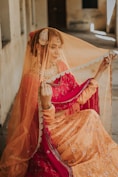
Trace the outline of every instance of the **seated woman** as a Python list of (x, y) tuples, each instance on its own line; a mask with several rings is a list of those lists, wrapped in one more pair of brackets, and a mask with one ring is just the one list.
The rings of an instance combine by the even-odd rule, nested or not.
[(52, 28), (45, 28), (30, 34), (30, 39), (28, 43), (24, 68), (20, 88), (14, 104), (13, 110), (9, 124), (7, 144), (2, 156), (0, 166), (1, 171), (0, 173), (0, 177), (55, 177), (85, 177), (89, 176), (94, 177), (101, 176), (114, 177), (118, 176), (118, 146), (111, 138), (102, 125), (100, 118), (100, 112), (98, 102), (98, 81), (102, 74), (108, 67), (111, 61), (111, 57), (109, 56), (104, 58), (99, 67), (99, 68), (94, 77), (87, 80), (83, 83), (79, 85), (73, 74), (67, 60), (66, 60), (63, 52), (65, 42), (63, 38), (63, 34), (57, 30)]

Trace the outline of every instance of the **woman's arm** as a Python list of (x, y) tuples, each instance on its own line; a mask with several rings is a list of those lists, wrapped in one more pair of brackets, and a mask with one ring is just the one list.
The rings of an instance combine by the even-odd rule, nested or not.
[(97, 81), (95, 79), (91, 79), (90, 83), (89, 84), (84, 90), (79, 97), (77, 101), (79, 104), (84, 104), (91, 98), (93, 94), (97, 91), (98, 85)]
[(55, 115), (55, 108), (53, 104), (52, 104), (50, 108), (48, 109), (43, 109), (43, 116), (46, 124), (50, 124), (50, 121), (51, 123), (53, 119), (54, 121)]
[(52, 93), (52, 89), (50, 85), (45, 83), (46, 82), (42, 82), (41, 86), (40, 95), (41, 101), (43, 112), (43, 116), (46, 123), (49, 124), (55, 117), (55, 108), (53, 104), (51, 103)]
[(105, 57), (101, 63), (98, 70), (95, 75), (94, 77), (95, 78), (91, 80), (88, 86), (82, 93), (79, 97), (77, 101), (81, 104), (85, 104), (87, 100), (89, 100), (93, 94), (97, 91), (98, 86), (97, 81), (99, 81), (100, 77), (101, 77), (103, 72), (107, 69), (111, 62), (111, 60), (110, 55), (109, 57)]
[(94, 79), (98, 81), (102, 75), (102, 74), (108, 67), (111, 63), (112, 58), (110, 57), (112, 56), (107, 56), (109, 57), (104, 57), (104, 58), (99, 67), (97, 72), (96, 73), (94, 77)]

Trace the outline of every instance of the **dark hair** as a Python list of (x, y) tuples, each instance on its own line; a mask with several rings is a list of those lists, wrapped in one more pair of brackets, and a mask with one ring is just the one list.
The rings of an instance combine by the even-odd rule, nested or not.
[(56, 36), (57, 38), (58, 36), (61, 42), (62, 45), (64, 42), (62, 37), (60, 33), (60, 32), (55, 29), (49, 28), (49, 33), (48, 31), (49, 40), (48, 38), (49, 42), (52, 38), (52, 37)]
[[(35, 56), (37, 56), (37, 49), (36, 45), (39, 44), (39, 38), (41, 31), (43, 31), (45, 28), (42, 29), (34, 32), (35, 33), (30, 33), (31, 35), (30, 34), (30, 39), (29, 43), (31, 48), (31, 53)], [(62, 44), (64, 43), (63, 39), (59, 31), (55, 29), (51, 28), (48, 28), (48, 41), (50, 41), (51, 40), (53, 36), (59, 37), (60, 40)], [(42, 50), (44, 50), (44, 48), (47, 48), (48, 43), (47, 45), (41, 45)]]

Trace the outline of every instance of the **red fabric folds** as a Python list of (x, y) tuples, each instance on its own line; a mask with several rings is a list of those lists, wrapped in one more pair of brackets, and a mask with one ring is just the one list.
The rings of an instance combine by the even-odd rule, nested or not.
[[(45, 127), (45, 124), (44, 127), (42, 138), (41, 146), (30, 161), (28, 171), (26, 177), (39, 177), (39, 175), (45, 177), (71, 177), (73, 176), (71, 170), (72, 169), (62, 162), (60, 156), (57, 151), (53, 145), (52, 141), (51, 143), (50, 135), (48, 131)], [(79, 96), (89, 84), (91, 79), (89, 79), (79, 86), (77, 82), (76, 82), (72, 74), (69, 73), (62, 76), (54, 81), (52, 86), (53, 92), (52, 103), (53, 103), (55, 107), (57, 112), (60, 110), (71, 108), (71, 107), (77, 100)], [(80, 105), (81, 110), (90, 108), (96, 110), (99, 114), (98, 97), (98, 92), (96, 92), (84, 105)]]
[[(53, 91), (52, 103), (53, 103), (56, 109), (56, 111), (67, 109), (71, 107), (77, 100), (80, 95), (88, 85), (90, 83), (91, 79), (86, 80), (85, 82), (80, 85), (76, 82), (72, 74), (69, 73), (62, 76), (54, 81), (54, 86), (52, 87)], [(80, 105), (81, 110), (86, 109), (92, 109), (96, 110), (99, 114), (99, 108), (98, 101), (99, 103), (98, 94), (98, 89), (97, 91), (84, 105)]]
[(28, 171), (25, 177), (39, 177), (39, 175), (43, 177), (72, 177), (72, 173), (70, 168), (59, 159), (60, 158), (58, 153), (51, 144), (51, 141), (49, 136), (48, 135), (48, 130), (45, 129), (43, 133), (41, 146), (40, 147), (33, 157), (30, 161), (30, 162), (29, 166)]

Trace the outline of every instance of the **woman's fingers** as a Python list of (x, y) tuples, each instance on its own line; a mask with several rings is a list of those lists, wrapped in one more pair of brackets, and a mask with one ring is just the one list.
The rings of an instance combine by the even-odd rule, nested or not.
[(52, 89), (50, 85), (46, 84), (45, 83), (45, 88), (47, 96), (48, 95), (52, 95)]
[(104, 61), (105, 59), (105, 64), (110, 64), (111, 62), (111, 58), (109, 57), (105, 57)]
[(96, 74), (94, 78), (98, 80), (99, 80), (99, 79), (104, 71), (109, 67), (112, 61), (116, 55), (113, 56), (112, 54), (109, 54), (109, 56), (103, 58), (103, 59), (100, 65)]
[(111, 61), (117, 58), (118, 56), (118, 54), (117, 53), (111, 54), (113, 53), (109, 54), (109, 56), (111, 59)]
[(117, 54), (111, 54), (113, 53), (109, 54), (109, 56), (105, 57), (105, 59), (107, 63), (107, 64), (111, 64), (111, 63), (117, 56)]
[(43, 96), (47, 96), (52, 95), (52, 89), (50, 85), (45, 82), (42, 82), (41, 85), (41, 93)]
[(111, 59), (109, 57), (105, 57), (102, 62), (100, 66), (100, 70), (104, 71), (111, 63)]
[(42, 82), (41, 84), (41, 88), (40, 91), (41, 89), (40, 97), (43, 110), (44, 109), (49, 109), (49, 108), (51, 104), (52, 93), (52, 89), (50, 85), (46, 84), (46, 82)]

